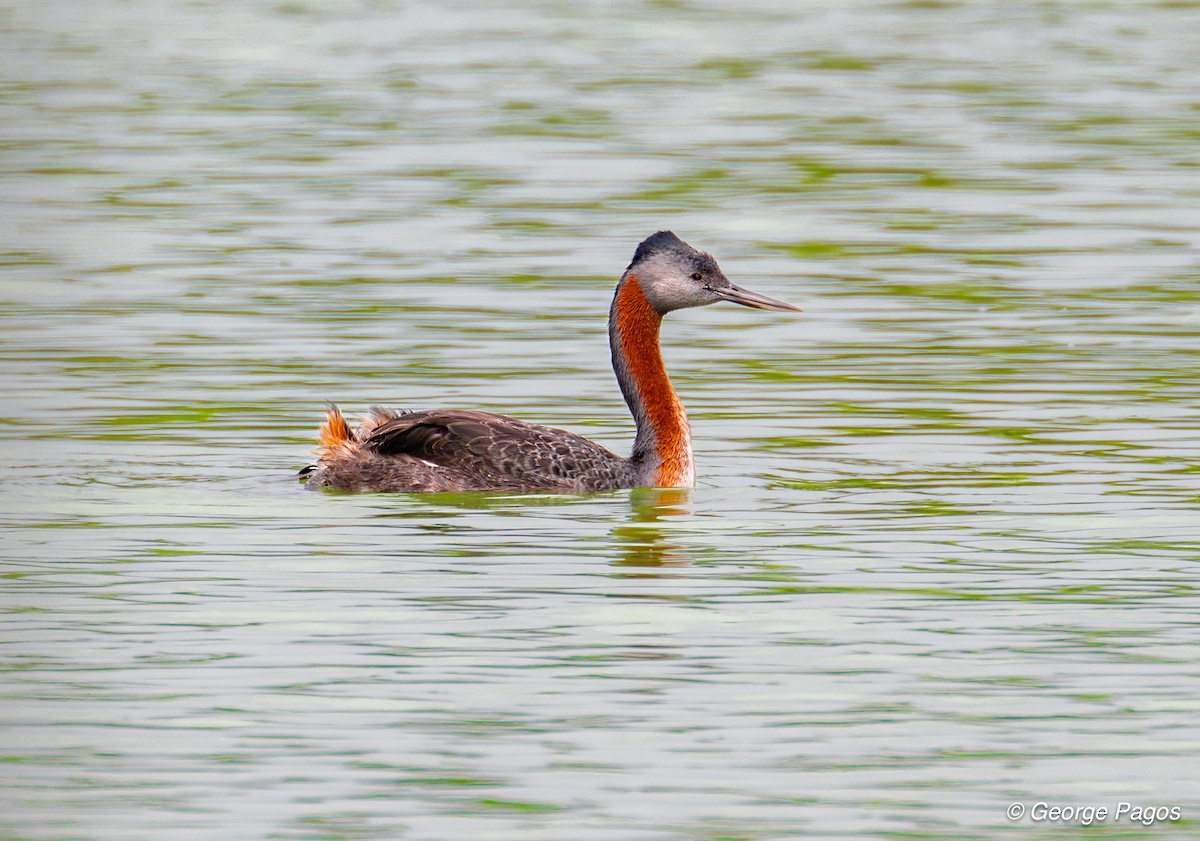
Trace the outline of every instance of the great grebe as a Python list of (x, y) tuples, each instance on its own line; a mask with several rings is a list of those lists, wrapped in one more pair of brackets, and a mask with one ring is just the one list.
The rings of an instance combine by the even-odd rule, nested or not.
[(582, 492), (637, 487), (692, 487), (695, 478), (688, 418), (666, 372), (660, 350), (659, 335), (663, 315), (674, 310), (726, 301), (764, 310), (800, 311), (798, 307), (740, 288), (729, 281), (711, 255), (696, 250), (669, 231), (660, 231), (641, 242), (618, 284), (609, 315), (609, 335), (614, 371), (637, 428), (631, 457), (625, 459), (576, 434), (487, 412), (446, 409), (404, 412), (374, 407), (353, 431), (335, 406), (331, 406), (319, 434), (318, 462), (302, 471), (310, 488), (379, 492), (534, 491)]

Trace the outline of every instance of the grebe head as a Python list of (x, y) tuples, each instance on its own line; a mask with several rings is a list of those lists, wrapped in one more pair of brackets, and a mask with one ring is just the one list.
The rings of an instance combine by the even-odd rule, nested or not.
[(659, 231), (642, 242), (636, 250), (625, 276), (634, 276), (650, 304), (660, 315), (678, 309), (701, 306), (727, 301), (759, 309), (779, 311), (802, 311), (797, 307), (736, 286), (726, 277), (713, 257), (690, 246), (670, 231)]

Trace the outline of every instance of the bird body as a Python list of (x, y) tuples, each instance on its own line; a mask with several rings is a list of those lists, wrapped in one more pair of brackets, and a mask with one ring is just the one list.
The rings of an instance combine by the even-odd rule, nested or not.
[(581, 493), (639, 485), (629, 461), (574, 433), (485, 412), (466, 410), (441, 410), (402, 412), (374, 407), (357, 430), (352, 433), (334, 406), (322, 427), (322, 456), (308, 482), (341, 490), (405, 492), (492, 491), (524, 491), (533, 490)]
[(485, 412), (450, 409), (404, 412), (374, 407), (354, 431), (332, 405), (320, 430), (318, 462), (303, 471), (309, 487), (354, 491), (413, 492), (481, 491), (519, 492), (524, 491), (585, 492), (636, 487), (691, 487), (695, 478), (689, 423), (682, 403), (667, 376), (658, 339), (665, 312), (724, 300), (761, 309), (797, 311), (796, 307), (740, 288), (729, 282), (711, 256), (691, 248), (671, 232), (662, 230), (641, 243), (618, 284), (609, 315), (609, 333), (614, 371), (638, 429), (632, 454), (626, 459), (574, 433)]

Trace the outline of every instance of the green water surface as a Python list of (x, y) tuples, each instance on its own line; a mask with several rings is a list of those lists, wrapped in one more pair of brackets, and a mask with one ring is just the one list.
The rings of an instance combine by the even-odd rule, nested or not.
[[(0, 839), (16, 841), (403, 839), (407, 841), (774, 841), (778, 839), (1193, 839), (1200, 819), (1200, 374), (1200, 4), (1188, 2), (524, 2), (124, 2), (0, 3), (0, 495)], [(640, 239), (663, 227), (714, 253), (734, 282), (805, 307), (798, 317), (723, 306), (671, 315), (664, 330), (668, 364), (692, 419), (699, 480), (694, 491), (634, 491), (585, 497), (359, 496), (308, 493), (297, 482), (324, 405), (479, 408), (572, 429), (624, 453), (633, 430), (609, 369), (604, 321), (613, 285)], [(1115, 806), (1179, 806), (1179, 820), (1077, 822), (1006, 818), (1010, 803)]]

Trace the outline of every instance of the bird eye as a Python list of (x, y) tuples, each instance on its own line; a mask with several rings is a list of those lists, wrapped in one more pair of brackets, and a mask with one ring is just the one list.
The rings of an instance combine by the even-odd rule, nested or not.
[(694, 281), (700, 281), (703, 279), (703, 275), (698, 272), (691, 274), (691, 279)]

